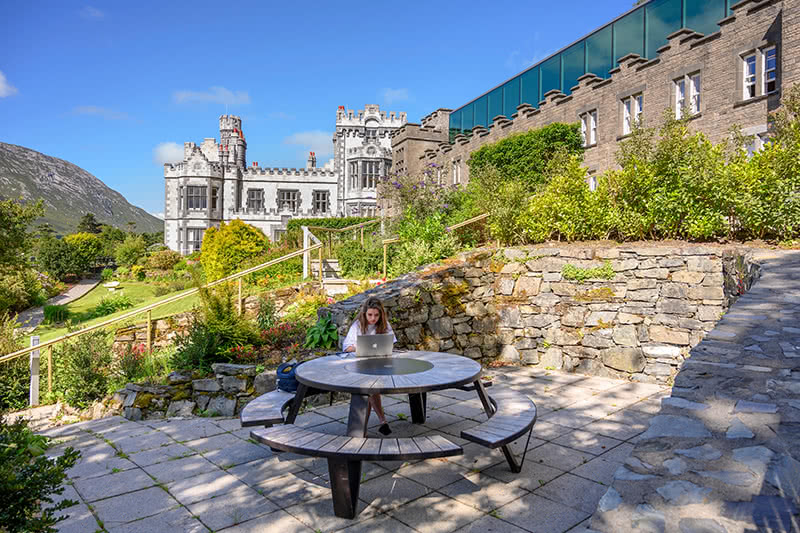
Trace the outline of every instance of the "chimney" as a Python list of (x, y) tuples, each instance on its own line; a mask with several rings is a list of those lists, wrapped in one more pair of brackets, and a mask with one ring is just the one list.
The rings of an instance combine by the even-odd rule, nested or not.
[(315, 152), (310, 152), (309, 158), (308, 158), (307, 162), (306, 169), (311, 169), (316, 168), (316, 159)]

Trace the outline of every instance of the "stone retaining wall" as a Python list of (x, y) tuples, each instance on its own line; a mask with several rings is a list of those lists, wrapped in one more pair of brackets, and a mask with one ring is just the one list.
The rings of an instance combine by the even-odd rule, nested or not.
[[(748, 289), (758, 270), (745, 251), (722, 247), (700, 246), (667, 247), (659, 246), (593, 248), (564, 246), (475, 250), (401, 278), (319, 311), (332, 314), (342, 339), (364, 299), (374, 295), (383, 300), (398, 338), (397, 348), (455, 352), (476, 359), (494, 359), (610, 377), (625, 377), (643, 381), (668, 381), (689, 352), (714, 326), (736, 297)], [(610, 268), (610, 279), (594, 278), (580, 282), (564, 278), (571, 265), (579, 269)]]

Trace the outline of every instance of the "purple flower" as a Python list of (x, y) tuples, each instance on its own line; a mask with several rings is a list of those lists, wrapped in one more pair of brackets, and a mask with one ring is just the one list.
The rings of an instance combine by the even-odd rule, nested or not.
[(413, 185), (412, 189), (415, 190), (417, 189), (417, 185)]

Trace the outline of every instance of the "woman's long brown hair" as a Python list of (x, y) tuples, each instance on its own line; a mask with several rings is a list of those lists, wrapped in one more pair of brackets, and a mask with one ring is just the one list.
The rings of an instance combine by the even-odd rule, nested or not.
[(383, 334), (387, 332), (388, 328), (387, 314), (381, 301), (378, 298), (372, 297), (366, 300), (362, 306), (357, 318), (360, 324), (361, 334), (366, 334), (368, 325), (366, 314), (367, 310), (371, 309), (375, 309), (379, 311), (379, 318), (376, 324), (376, 334)]

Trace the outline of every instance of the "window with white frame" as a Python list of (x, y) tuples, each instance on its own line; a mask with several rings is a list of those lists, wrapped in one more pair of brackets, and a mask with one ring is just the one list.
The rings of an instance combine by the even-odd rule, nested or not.
[(313, 196), (313, 206), (314, 212), (319, 214), (323, 213), (327, 213), (329, 210), (329, 191), (314, 191)]
[(775, 92), (777, 89), (777, 54), (775, 46), (763, 51), (764, 57), (764, 71), (763, 80), (764, 86), (763, 88), (764, 94), (769, 94)]
[(587, 112), (580, 115), (581, 125), (581, 133), (584, 147), (587, 147), (595, 145), (597, 141), (597, 113), (596, 109), (591, 111)]
[(358, 161), (351, 161), (349, 167), (350, 165), (350, 189), (354, 189), (357, 188), (358, 178)]
[(362, 161), (361, 170), (362, 170), (361, 179), (361, 183), (362, 189), (375, 189), (380, 170), (380, 161)]
[(186, 228), (186, 237), (187, 251), (190, 253), (197, 251), (200, 251), (203, 237), (204, 229), (198, 228)]
[(643, 107), (643, 94), (639, 93), (623, 99), (623, 135), (630, 134), (633, 130), (634, 125), (641, 122)]
[(461, 184), (461, 163), (460, 159), (457, 159), (452, 162), (452, 168), (453, 184)]
[(689, 115), (694, 115), (700, 112), (701, 84), (701, 78), (700, 73), (693, 73), (681, 77), (674, 81), (675, 93), (675, 116), (679, 119), (683, 116), (683, 109), (687, 109)]
[(207, 206), (207, 187), (203, 186), (187, 186), (187, 195), (186, 199), (187, 203), (187, 209), (205, 209)]
[(598, 179), (597, 175), (589, 175), (587, 178), (587, 183), (590, 191), (596, 191), (597, 189), (598, 183)]
[(756, 94), (756, 54), (752, 53), (743, 57), (743, 99), (755, 98)]
[(264, 189), (247, 189), (247, 208), (253, 210), (264, 210)]
[(299, 192), (296, 190), (278, 190), (278, 210), (284, 210), (297, 211), (299, 202)]

